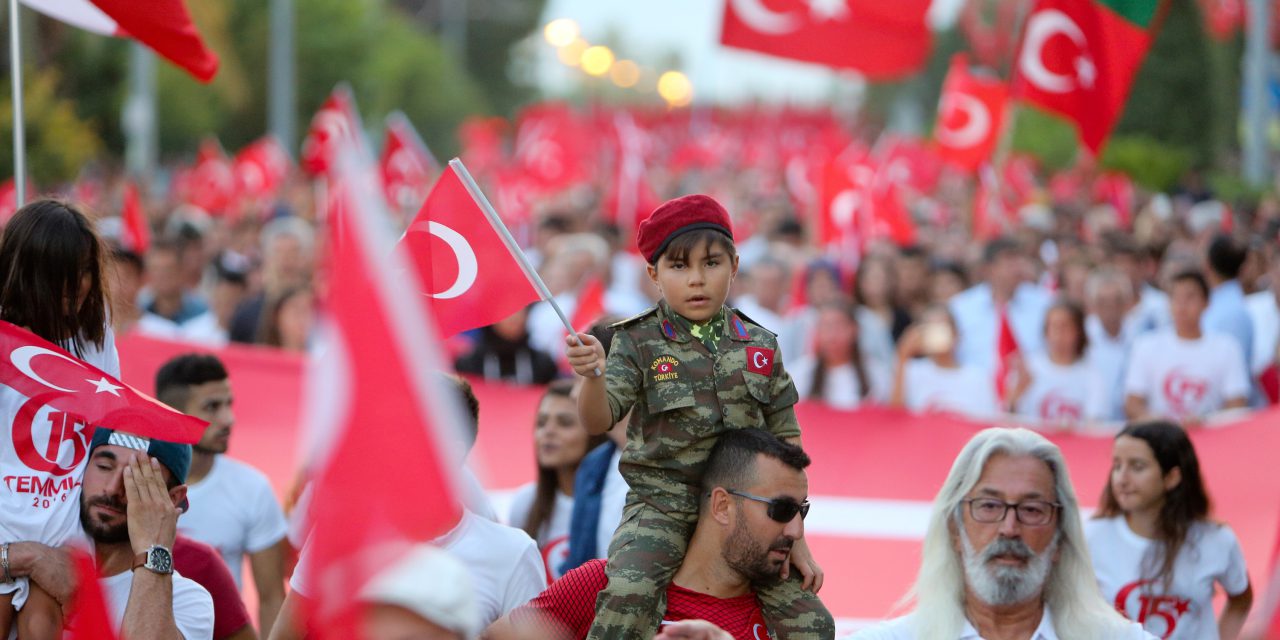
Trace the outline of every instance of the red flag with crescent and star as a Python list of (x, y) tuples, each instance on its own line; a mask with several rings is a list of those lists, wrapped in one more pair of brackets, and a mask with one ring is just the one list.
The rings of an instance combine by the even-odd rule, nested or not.
[(979, 76), (970, 72), (967, 55), (957, 54), (952, 57), (950, 69), (942, 88), (934, 137), (939, 155), (948, 161), (971, 172), (976, 171), (982, 163), (990, 159), (997, 145), (1003, 121), (1008, 94), (1007, 86), (996, 78)]
[(388, 115), (385, 124), (385, 138), (379, 164), (384, 193), (388, 203), (396, 211), (409, 213), (421, 206), (429, 193), (433, 177), (440, 173), (439, 164), (405, 115), (398, 111)]
[(1161, 0), (1038, 0), (1026, 20), (1014, 73), (1013, 94), (1018, 98), (1069, 119), (1076, 124), (1081, 142), (1095, 155), (1100, 152), (1125, 106), (1132, 82), (1154, 38)]
[(335, 154), (340, 146), (360, 139), (362, 127), (353, 95), (349, 87), (344, 84), (338, 84), (313, 117), (308, 131), (301, 148), (299, 164), (308, 174), (328, 176), (335, 170)]
[(904, 77), (922, 69), (931, 48), (932, 36), (926, 21), (930, 0), (899, 0), (892, 2), (877, 0), (726, 0), (721, 36), (722, 44), (778, 57), (856, 71), (870, 80), (884, 80)]
[(495, 323), (541, 298), (512, 254), (517, 248), (508, 246), (452, 168), (447, 168), (442, 174), (421, 208), (407, 229), (399, 246), (405, 250), (425, 290), (420, 293), (429, 298), (442, 337), (448, 337), (463, 331)]

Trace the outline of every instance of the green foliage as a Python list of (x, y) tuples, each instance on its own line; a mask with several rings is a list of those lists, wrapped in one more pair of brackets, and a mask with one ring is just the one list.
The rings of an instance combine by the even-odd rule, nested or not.
[(1029, 107), (1016, 107), (1013, 109), (1014, 127), (1011, 148), (1013, 152), (1029, 154), (1037, 158), (1045, 171), (1052, 172), (1059, 171), (1072, 165), (1077, 155), (1077, 133), (1073, 124), (1056, 115)]
[(1170, 145), (1148, 137), (1116, 135), (1112, 137), (1104, 151), (1101, 162), (1103, 168), (1124, 172), (1140, 185), (1152, 190), (1167, 191), (1176, 186), (1178, 180), (1192, 165), (1194, 158), (1193, 152), (1187, 148)]
[(1174, 149), (1189, 151), (1194, 166), (1206, 166), (1214, 160), (1215, 132), (1214, 121), (1222, 115), (1215, 110), (1215, 90), (1223, 80), (1215, 74), (1200, 14), (1194, 0), (1167, 0), (1169, 4), (1162, 28), (1133, 84), (1124, 114), (1112, 135), (1145, 137)]
[[(25, 108), (26, 164), (28, 177), (38, 186), (47, 187), (72, 180), (83, 165), (100, 152), (101, 142), (91, 125), (79, 117), (72, 102), (55, 94), (59, 79), (56, 72), (46, 70), (35, 74), (33, 69), (27, 69), (25, 74), (23, 103)], [(2, 87), (3, 97), (0, 101), (0, 139), (5, 143), (3, 147), (8, 153), (0, 154), (0, 176), (13, 176), (13, 105), (9, 78), (6, 77)]]

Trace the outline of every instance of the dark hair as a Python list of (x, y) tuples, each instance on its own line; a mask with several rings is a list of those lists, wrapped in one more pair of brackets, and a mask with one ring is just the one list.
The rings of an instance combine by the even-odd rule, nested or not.
[(467, 452), (473, 447), (478, 437), (479, 402), (469, 382), (465, 379), (457, 375), (445, 373), (439, 373), (440, 378), (444, 380), (448, 387), (456, 392), (460, 404), (465, 408), (467, 412), (465, 417), (469, 418), (465, 427), (464, 434), (466, 438), (464, 442)]
[(1011, 237), (1003, 236), (992, 239), (984, 248), (982, 259), (983, 264), (989, 264), (1004, 255), (1009, 254), (1016, 254), (1022, 252), (1022, 246), (1017, 240)]
[(930, 276), (943, 272), (949, 273), (953, 275), (961, 281), (962, 287), (968, 287), (969, 283), (968, 275), (963, 266), (958, 263), (951, 261), (937, 261), (930, 265)]
[(1237, 278), (1247, 258), (1247, 247), (1236, 241), (1230, 236), (1225, 234), (1218, 234), (1212, 240), (1207, 249), (1207, 262), (1210, 269), (1218, 276), (1224, 279), (1229, 280)]
[[(83, 356), (85, 342), (101, 348), (105, 345), (108, 318), (109, 294), (103, 274), (107, 251), (87, 216), (72, 205), (58, 200), (44, 199), (29, 203), (17, 211), (4, 229), (0, 245), (0, 319), (29, 329), (38, 336)], [(90, 280), (89, 293), (77, 309), (69, 309), (79, 297), (82, 278), (87, 274)]]
[(1207, 281), (1201, 272), (1196, 269), (1184, 269), (1174, 274), (1170, 279), (1170, 290), (1174, 284), (1181, 282), (1191, 282), (1199, 289), (1202, 294), (1203, 298), (1207, 301), (1209, 297), (1210, 291)]
[(855, 273), (854, 284), (854, 296), (858, 303), (864, 306), (868, 304), (864, 291), (864, 282), (869, 266), (877, 265), (884, 270), (888, 283), (885, 302), (891, 309), (894, 305), (893, 297), (896, 287), (896, 271), (891, 261), (886, 258), (871, 256), (862, 262)]
[(756, 455), (762, 455), (774, 459), (795, 470), (801, 471), (808, 467), (811, 461), (808, 455), (798, 446), (781, 440), (769, 432), (755, 428), (730, 429), (721, 436), (711, 450), (701, 481), (702, 498), (704, 503), (716, 487), (742, 489), (753, 483), (756, 478)]
[(587, 329), (587, 333), (599, 340), (606, 355), (610, 352), (613, 339), (618, 329), (611, 326), (623, 319), (613, 316), (606, 316), (599, 319)]
[(110, 252), (110, 258), (114, 264), (126, 264), (137, 274), (143, 273), (145, 266), (143, 259), (139, 254), (131, 250), (116, 246), (112, 246)]
[(178, 411), (186, 411), (186, 405), (190, 398), (190, 388), (211, 382), (226, 380), (229, 376), (224, 364), (213, 354), (190, 353), (177, 356), (164, 363), (157, 372), (155, 380), (156, 398)]
[(1047, 336), (1049, 314), (1056, 310), (1061, 310), (1067, 312), (1076, 331), (1078, 337), (1075, 352), (1076, 360), (1083, 358), (1088, 348), (1089, 342), (1085, 325), (1086, 314), (1080, 305), (1064, 298), (1060, 298), (1045, 312), (1044, 331)]
[[(521, 528), (531, 537), (536, 540), (543, 525), (551, 519), (555, 506), (555, 499), (558, 486), (557, 470), (538, 465), (534, 498), (527, 519)], [(549, 397), (570, 398), (575, 382), (569, 379), (554, 380), (548, 385), (545, 393), (539, 401), (539, 405)], [(589, 435), (585, 451), (589, 452), (604, 441), (606, 437), (603, 433), (598, 435)]]
[[(1204, 484), (1195, 450), (1184, 429), (1172, 422), (1158, 420), (1129, 424), (1115, 437), (1131, 437), (1147, 442), (1164, 476), (1175, 468), (1180, 469), (1181, 479), (1178, 485), (1166, 492), (1158, 523), (1158, 539), (1153, 551), (1144, 561), (1144, 579), (1163, 580), (1166, 587), (1171, 581), (1176, 559), (1193, 523), (1207, 519), (1211, 510), (1211, 502)], [(1115, 517), (1123, 513), (1113, 494), (1109, 480), (1104, 486), (1095, 518)]]
[(262, 344), (277, 347), (283, 347), (283, 338), (279, 325), (279, 316), (284, 306), (289, 300), (298, 295), (312, 292), (309, 286), (288, 287), (269, 301), (262, 319), (264, 324), (261, 329)]
[[(851, 346), (851, 357), (854, 369), (857, 376), (861, 392), (860, 397), (864, 399), (868, 397), (871, 390), (860, 345), (860, 340), (856, 338)], [(815, 361), (811, 387), (808, 391), (808, 397), (822, 400), (827, 366), (820, 354), (816, 356)], [(856, 306), (850, 303), (835, 302), (821, 306), (819, 310), (831, 309), (840, 312), (856, 326), (860, 326), (857, 319)]]
[(715, 247), (719, 247), (727, 253), (730, 260), (736, 257), (736, 248), (732, 238), (720, 231), (713, 229), (701, 228), (682, 233), (669, 240), (665, 249), (654, 258), (653, 264), (657, 264), (660, 259), (665, 256), (671, 261), (686, 261), (690, 253), (697, 247), (706, 247), (708, 251)]

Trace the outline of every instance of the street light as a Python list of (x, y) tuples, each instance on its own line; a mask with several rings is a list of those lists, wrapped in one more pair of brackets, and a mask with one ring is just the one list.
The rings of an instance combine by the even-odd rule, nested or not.
[(557, 48), (565, 47), (576, 40), (580, 34), (580, 29), (578, 24), (574, 20), (567, 18), (560, 18), (551, 21), (546, 24), (543, 31), (544, 38), (548, 43)]
[(639, 82), (640, 76), (640, 70), (637, 64), (633, 61), (624, 59), (616, 62), (610, 70), (610, 78), (615, 85), (622, 88), (630, 88), (635, 86)]
[(568, 66), (575, 67), (579, 66), (583, 54), (588, 47), (588, 43), (580, 38), (576, 38), (571, 42), (557, 49), (557, 56), (560, 62)]
[(686, 106), (692, 102), (693, 87), (687, 76), (679, 71), (667, 71), (659, 77), (657, 87), (659, 95), (672, 107), (681, 107)]
[(580, 61), (581, 67), (585, 73), (594, 76), (602, 76), (609, 72), (610, 68), (613, 64), (615, 58), (613, 52), (607, 47), (600, 45), (596, 45), (588, 48), (583, 51)]

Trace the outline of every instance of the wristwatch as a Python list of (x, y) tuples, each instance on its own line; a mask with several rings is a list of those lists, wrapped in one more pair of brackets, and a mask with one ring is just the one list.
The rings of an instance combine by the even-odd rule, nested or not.
[(171, 549), (158, 545), (152, 545), (145, 551), (135, 556), (132, 569), (144, 568), (159, 574), (168, 575), (173, 573), (173, 561)]

